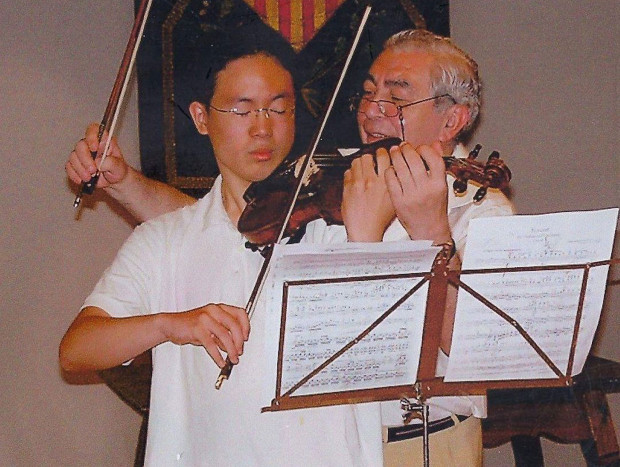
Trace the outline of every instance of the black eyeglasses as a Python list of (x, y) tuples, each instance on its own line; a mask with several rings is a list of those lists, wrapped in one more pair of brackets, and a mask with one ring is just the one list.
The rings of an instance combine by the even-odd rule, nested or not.
[(360, 113), (366, 114), (368, 107), (371, 103), (375, 103), (383, 116), (390, 117), (395, 117), (401, 114), (403, 109), (421, 103), (445, 97), (452, 97), (448, 94), (444, 94), (423, 99), (402, 105), (396, 104), (395, 102), (387, 100), (373, 100), (359, 94), (354, 96), (350, 100), (350, 110)]

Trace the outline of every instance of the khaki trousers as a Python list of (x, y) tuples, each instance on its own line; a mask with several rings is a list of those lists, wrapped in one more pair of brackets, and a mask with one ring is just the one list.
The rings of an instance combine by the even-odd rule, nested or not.
[[(456, 423), (453, 427), (431, 434), (429, 438), (430, 467), (482, 467), (482, 433), (480, 420), (472, 416), (460, 423), (457, 418), (453, 417)], [(387, 443), (383, 442), (384, 467), (420, 467), (424, 466), (423, 447), (423, 440), (421, 436), (412, 439)]]

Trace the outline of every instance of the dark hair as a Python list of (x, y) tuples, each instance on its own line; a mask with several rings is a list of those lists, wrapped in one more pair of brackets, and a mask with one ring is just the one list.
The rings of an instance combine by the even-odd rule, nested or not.
[[(290, 47), (283, 38), (279, 38), (259, 39), (257, 35), (249, 34), (244, 30), (244, 34), (233, 35), (222, 33), (217, 37), (217, 42), (207, 35), (197, 42), (189, 63), (187, 65), (187, 72), (186, 77), (181, 79), (186, 88), (182, 92), (188, 100), (187, 105), (192, 101), (198, 101), (209, 106), (214, 93), (218, 75), (229, 63), (240, 58), (256, 55), (264, 55), (273, 58), (294, 77), (292, 72), (294, 55)], [(177, 79), (177, 85), (181, 83)], [(176, 89), (180, 91), (178, 85)]]

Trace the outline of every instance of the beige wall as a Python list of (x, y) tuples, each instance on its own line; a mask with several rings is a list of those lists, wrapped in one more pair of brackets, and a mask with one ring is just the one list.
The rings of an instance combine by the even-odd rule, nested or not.
[[(99, 120), (102, 116), (131, 25), (132, 2), (81, 2), (53, 0), (2, 2), (0, 9), (3, 27), (0, 45), (0, 116), (1, 240), (2, 266), (0, 344), (2, 348), (2, 377), (0, 381), (0, 465), (25, 466), (131, 465), (140, 419), (104, 386), (69, 386), (60, 379), (56, 357), (58, 343), (85, 296), (130, 231), (130, 227), (103, 203), (84, 211), (79, 222), (74, 220), (73, 196), (67, 185), (63, 164), (74, 143), (81, 137), (85, 123)], [(136, 109), (132, 103), (127, 110), (120, 136), (129, 154), (137, 154)]]
[[(2, 304), (0, 334), (2, 357), (0, 387), (0, 464), (18, 466), (131, 465), (140, 419), (103, 385), (71, 386), (61, 380), (56, 361), (57, 343), (88, 292), (129, 232), (131, 227), (103, 202), (85, 208), (79, 221), (73, 220), (72, 196), (61, 168), (72, 146), (81, 136), (84, 124), (101, 118), (131, 23), (131, 2), (117, 0), (112, 2), (18, 1), (0, 4), (3, 27), (0, 45), (0, 116), (1, 268), (0, 296)], [(453, 36), (480, 61), (486, 86), (485, 119), (476, 139), (488, 151), (497, 148), (513, 170), (515, 202), (523, 213), (618, 206), (617, 115), (617, 3), (612, 1), (584, 2), (528, 2), (481, 2), (469, 0), (451, 2)], [(610, 312), (619, 303), (616, 297), (607, 313), (596, 345), (599, 354), (620, 359), (617, 337), (620, 321)], [(137, 115), (133, 93), (125, 113), (119, 137), (131, 162), (137, 163)], [(547, 465), (582, 465), (576, 449), (546, 445)], [(509, 449), (500, 448), (487, 453), (488, 465), (510, 465)]]
[[(469, 0), (450, 2), (452, 37), (479, 62), (484, 84), (484, 118), (475, 138), (488, 151), (497, 149), (512, 169), (514, 201), (519, 212), (530, 213), (590, 209), (619, 206), (620, 159), (615, 151), (618, 147), (618, 38), (619, 3), (611, 0), (580, 2), (565, 0), (549, 2), (516, 2), (508, 1), (490, 2)], [(620, 303), (620, 286), (607, 293), (606, 307), (594, 346), (596, 355), (620, 360), (618, 308)], [(546, 466), (585, 466), (577, 446), (564, 446), (543, 442)], [(511, 451), (507, 445), (485, 452), (486, 466), (509, 466)], [(609, 397), (616, 426), (620, 422), (620, 394)], [(620, 255), (620, 241), (616, 240), (616, 256)]]

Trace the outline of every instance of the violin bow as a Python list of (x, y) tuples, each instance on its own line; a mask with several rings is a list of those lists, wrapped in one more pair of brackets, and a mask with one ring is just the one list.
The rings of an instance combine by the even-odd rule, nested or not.
[[(101, 174), (101, 167), (109, 153), (110, 145), (118, 119), (119, 113), (126, 91), (144, 31), (145, 26), (152, 4), (152, 0), (142, 0), (138, 8), (130, 35), (108, 103), (98, 129), (98, 142), (100, 143), (103, 138), (104, 132), (108, 129), (108, 137), (96, 172), (89, 181), (82, 183), (73, 204), (74, 208), (78, 208), (84, 194), (92, 194), (96, 186), (98, 180)], [(91, 154), (94, 160), (98, 156), (98, 151), (92, 151)]]
[[(329, 103), (325, 111), (319, 127), (310, 145), (310, 149), (301, 166), (299, 177), (297, 181), (294, 193), (291, 199), (287, 213), (282, 222), (278, 236), (274, 243), (279, 243), (283, 238), (285, 233), (303, 184), (307, 177), (311, 162), (315, 153), (338, 94), (343, 82), (353, 56), (356, 50), (371, 10), (371, 6), (367, 6), (364, 11), (361, 21), (341, 73), (332, 93)], [(257, 299), (266, 281), (267, 273), (270, 263), (272, 250), (270, 250), (264, 260), (253, 289), (246, 306), (246, 312), (250, 321), (255, 310)], [(215, 389), (220, 389), (223, 381), (228, 379), (232, 371), (233, 365), (231, 361), (227, 357), (225, 365), (221, 370), (215, 384)]]

